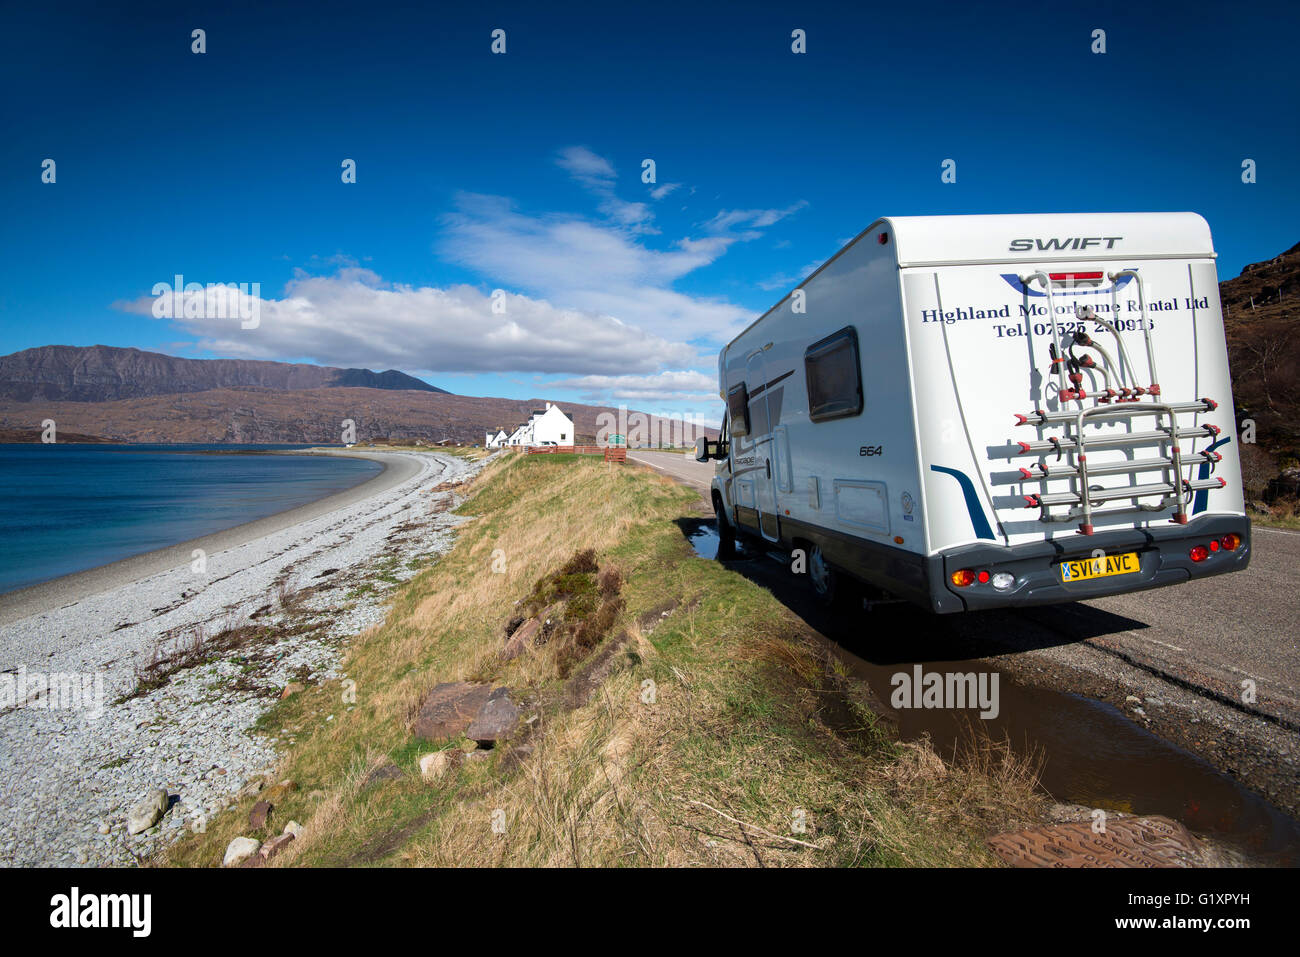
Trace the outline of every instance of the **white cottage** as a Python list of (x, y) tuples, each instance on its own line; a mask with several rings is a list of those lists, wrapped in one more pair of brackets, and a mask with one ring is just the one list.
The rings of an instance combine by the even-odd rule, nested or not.
[(552, 444), (562, 446), (575, 444), (574, 424), (571, 418), (561, 411), (559, 407), (551, 403), (547, 403), (547, 409), (535, 413), (532, 422), (532, 432), (533, 444), (542, 445)]
[(547, 403), (547, 408), (532, 410), (529, 419), (518, 427), (503, 440), (502, 445), (513, 446), (554, 445), (558, 446), (571, 445), (575, 443), (574, 425), (572, 419), (551, 403)]

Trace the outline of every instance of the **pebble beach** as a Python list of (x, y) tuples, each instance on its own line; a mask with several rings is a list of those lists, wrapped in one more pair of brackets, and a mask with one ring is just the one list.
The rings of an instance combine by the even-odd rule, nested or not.
[[(198, 828), (227, 807), (245, 784), (273, 773), (286, 742), (254, 731), (255, 722), (293, 682), (337, 679), (347, 642), (384, 620), (389, 592), (449, 547), (459, 518), (449, 509), (456, 501), (449, 486), (472, 477), (482, 465), (441, 452), (356, 452), (386, 465), (378, 477), (322, 501), (185, 544), (0, 598), (0, 673), (26, 682), (29, 692), (0, 708), (0, 864), (7, 866), (117, 866), (137, 864), (188, 828)], [(155, 664), (253, 623), (270, 626), (290, 620), (303, 627), (256, 650), (257, 667), (250, 670), (248, 655), (205, 654), (200, 665), (177, 669), (155, 688), (140, 682)], [(132, 809), (160, 789), (167, 792), (167, 813), (137, 834), (127, 825)], [(72, 704), (40, 691), (40, 676), (78, 676), (81, 693)], [(196, 571), (195, 549), (204, 555)]]

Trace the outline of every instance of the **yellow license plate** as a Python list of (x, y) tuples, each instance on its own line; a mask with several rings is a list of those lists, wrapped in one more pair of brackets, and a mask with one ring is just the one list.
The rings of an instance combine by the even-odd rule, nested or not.
[(1068, 583), (1104, 577), (1135, 573), (1140, 570), (1140, 562), (1137, 553), (1132, 552), (1064, 562), (1059, 565), (1062, 582)]

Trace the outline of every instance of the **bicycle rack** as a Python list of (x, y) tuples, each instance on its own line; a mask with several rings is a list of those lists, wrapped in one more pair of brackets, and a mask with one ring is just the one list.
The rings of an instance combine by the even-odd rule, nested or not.
[[(1130, 276), (1136, 281), (1141, 325), (1146, 346), (1149, 385), (1141, 386), (1117, 327), (1089, 310), (1075, 313), (1111, 333), (1117, 344), (1118, 363), (1085, 333), (1077, 334), (1069, 347), (1070, 387), (1066, 385), (1067, 360), (1055, 311), (1050, 277), (1040, 270), (1020, 279), (1027, 286), (1035, 280), (1043, 285), (1052, 322), (1052, 365), (1056, 373), (1059, 410), (1015, 414), (1017, 425), (1043, 429), (1054, 424), (1063, 426), (1063, 435), (1010, 443), (1005, 449), (991, 450), (992, 458), (1038, 458), (1033, 466), (991, 476), (994, 483), (1044, 482), (1043, 492), (994, 498), (996, 507), (1038, 508), (1040, 522), (1079, 521), (1079, 533), (1092, 536), (1096, 517), (1141, 511), (1162, 511), (1173, 506), (1172, 523), (1187, 524), (1187, 504), (1195, 491), (1226, 487), (1223, 478), (1184, 479), (1183, 467), (1190, 463), (1207, 464), (1211, 470), (1222, 457), (1210, 449), (1188, 455), (1182, 450), (1182, 440), (1218, 437), (1220, 429), (1213, 425), (1180, 427), (1178, 415), (1212, 413), (1219, 404), (1209, 397), (1187, 402), (1163, 402), (1158, 378), (1142, 277), (1132, 269), (1107, 274), (1112, 283), (1112, 318), (1118, 314), (1116, 280)], [(1088, 436), (1084, 425), (1105, 422), (1131, 423), (1140, 416), (1155, 416), (1155, 429)], [(1164, 480), (1116, 487), (1089, 487), (1089, 481), (1095, 477), (1161, 471)], [(1090, 395), (1083, 385), (1083, 369), (1102, 373), (1106, 391), (1091, 394), (1097, 405), (1066, 409), (1066, 402), (1084, 402)], [(1131, 456), (1126, 461), (1089, 465), (1089, 451), (1122, 450)], [(1092, 348), (1102, 356), (1105, 367), (1086, 356), (1081, 360), (1074, 358), (1073, 347)], [(1162, 447), (1157, 457), (1135, 458), (1130, 453), (1140, 447), (1154, 445)], [(1046, 492), (1047, 481), (1068, 480), (1069, 491)], [(1098, 506), (1117, 501), (1132, 501), (1129, 507), (1098, 511)], [(1065, 513), (1052, 514), (1053, 506), (1070, 506)]]

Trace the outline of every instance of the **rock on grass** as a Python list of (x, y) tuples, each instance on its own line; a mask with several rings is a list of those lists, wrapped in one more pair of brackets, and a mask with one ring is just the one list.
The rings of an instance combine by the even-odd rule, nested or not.
[(455, 748), (427, 754), (420, 758), (418, 764), (422, 778), (427, 782), (433, 782), (442, 777), (448, 769), (457, 765), (463, 760), (464, 752)]
[(260, 842), (254, 839), (245, 837), (237, 837), (230, 842), (223, 858), (222, 867), (237, 866), (260, 850)]
[(428, 740), (437, 740), (456, 737), (463, 732), (486, 702), (491, 691), (491, 686), (459, 682), (438, 684), (422, 702), (418, 713), (410, 729), (416, 737)]
[(269, 818), (273, 809), (273, 805), (269, 801), (262, 800), (255, 803), (250, 812), (249, 817), (249, 822), (251, 827), (258, 830), (264, 829), (267, 826)]
[(508, 688), (498, 688), (493, 690), (477, 715), (465, 731), (466, 737), (482, 744), (493, 744), (507, 739), (519, 721), (521, 710), (510, 700)]

